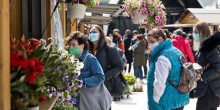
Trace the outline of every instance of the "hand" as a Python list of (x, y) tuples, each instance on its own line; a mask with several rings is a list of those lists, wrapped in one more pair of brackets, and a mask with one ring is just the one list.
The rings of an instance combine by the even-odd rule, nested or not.
[(131, 51), (132, 49), (130, 46), (128, 50)]
[(196, 73), (197, 80), (200, 80), (201, 78), (201, 74)]

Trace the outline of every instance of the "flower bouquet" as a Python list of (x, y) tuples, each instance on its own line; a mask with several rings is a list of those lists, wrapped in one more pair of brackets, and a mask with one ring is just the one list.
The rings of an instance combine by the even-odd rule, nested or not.
[(154, 28), (158, 28), (161, 29), (166, 23), (166, 14), (164, 10), (165, 8), (161, 1), (159, 0), (125, 0), (123, 5), (122, 5), (126, 15), (129, 16), (131, 16), (132, 19), (137, 20), (137, 19), (142, 21), (135, 21), (135, 23), (144, 24), (145, 29), (149, 29), (150, 30)]
[(10, 44), (11, 52), (10, 56), (11, 62), (10, 60), (11, 80), (11, 88), (12, 110), (23, 110), (28, 107), (34, 107), (38, 106), (38, 103), (41, 102), (46, 101), (48, 95), (46, 91), (45, 92), (44, 84), (47, 80), (47, 79), (44, 75), (44, 68), (43, 55), (45, 54), (46, 50), (47, 49), (41, 48), (44, 46), (39, 40), (33, 39), (26, 41), (24, 35), (21, 40), (21, 41), (16, 40), (15, 38), (11, 38), (11, 46)]
[(136, 82), (136, 77), (131, 74), (125, 74), (124, 77), (127, 82), (128, 85), (134, 85)]

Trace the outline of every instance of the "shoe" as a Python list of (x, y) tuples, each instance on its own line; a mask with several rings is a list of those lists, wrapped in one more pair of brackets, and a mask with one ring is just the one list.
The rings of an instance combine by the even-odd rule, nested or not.
[(147, 75), (145, 75), (144, 78), (147, 78)]

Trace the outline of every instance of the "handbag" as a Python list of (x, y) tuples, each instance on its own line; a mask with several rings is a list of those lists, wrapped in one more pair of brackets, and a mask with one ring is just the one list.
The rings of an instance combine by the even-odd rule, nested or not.
[[(89, 88), (81, 88), (80, 93), (79, 91), (80, 97), (80, 102), (79, 104), (80, 110), (109, 110), (110, 106), (111, 108), (112, 98), (110, 94), (107, 89), (103, 83), (101, 83), (101, 84), (95, 87)], [(84, 62), (88, 55), (86, 55), (83, 61), (83, 64)]]
[[(113, 89), (109, 91), (112, 97), (113, 96), (115, 97), (122, 96), (126, 89), (127, 88), (127, 84), (125, 79), (123, 75), (122, 74), (121, 72), (117, 77), (110, 79), (111, 80), (111, 84)], [(110, 70), (111, 67), (111, 63), (110, 65), (111, 58), (109, 62), (109, 51), (108, 46), (106, 52), (107, 58), (107, 65)]]
[(80, 91), (80, 100), (79, 107), (80, 105), (80, 110), (109, 110), (110, 106), (111, 108), (112, 98), (110, 94), (107, 89), (103, 83), (101, 83), (101, 84), (95, 87), (91, 88), (82, 88)]

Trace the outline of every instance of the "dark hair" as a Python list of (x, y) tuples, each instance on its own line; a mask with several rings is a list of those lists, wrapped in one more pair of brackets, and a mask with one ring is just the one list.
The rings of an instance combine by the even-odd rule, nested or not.
[(177, 29), (176, 32), (177, 35), (182, 36), (183, 32), (183, 30), (179, 29)]
[(164, 33), (166, 34), (166, 38), (172, 39), (169, 31), (167, 30), (169, 29), (163, 29)]
[[(96, 25), (94, 27), (98, 30), (100, 34), (97, 47), (99, 48), (103, 48), (99, 46), (101, 46), (101, 43), (104, 43), (102, 45), (104, 46), (102, 47), (106, 49), (107, 47), (107, 43), (105, 39), (104, 31), (103, 30), (100, 26)], [(90, 51), (93, 52), (94, 48), (93, 44), (90, 40), (89, 42), (90, 46)]]
[(192, 34), (188, 34), (188, 38), (193, 40), (193, 35)]
[(158, 40), (160, 36), (161, 37), (162, 37), (164, 41), (165, 41), (167, 37), (163, 31), (162, 29), (157, 29), (155, 28), (149, 32), (149, 35), (152, 34), (152, 38), (153, 37)]
[(185, 39), (187, 36), (188, 35), (184, 32), (183, 31), (182, 35)]
[(74, 32), (67, 38), (67, 44), (70, 45), (70, 42), (73, 40), (77, 40), (77, 41), (79, 45), (84, 44), (84, 50), (88, 50), (89, 48), (88, 40), (85, 35), (78, 31)]
[(144, 39), (144, 36), (145, 35), (141, 34), (137, 36), (137, 39), (141, 40)]
[(131, 35), (131, 30), (129, 29), (128, 28), (125, 32), (125, 34), (130, 35)]

